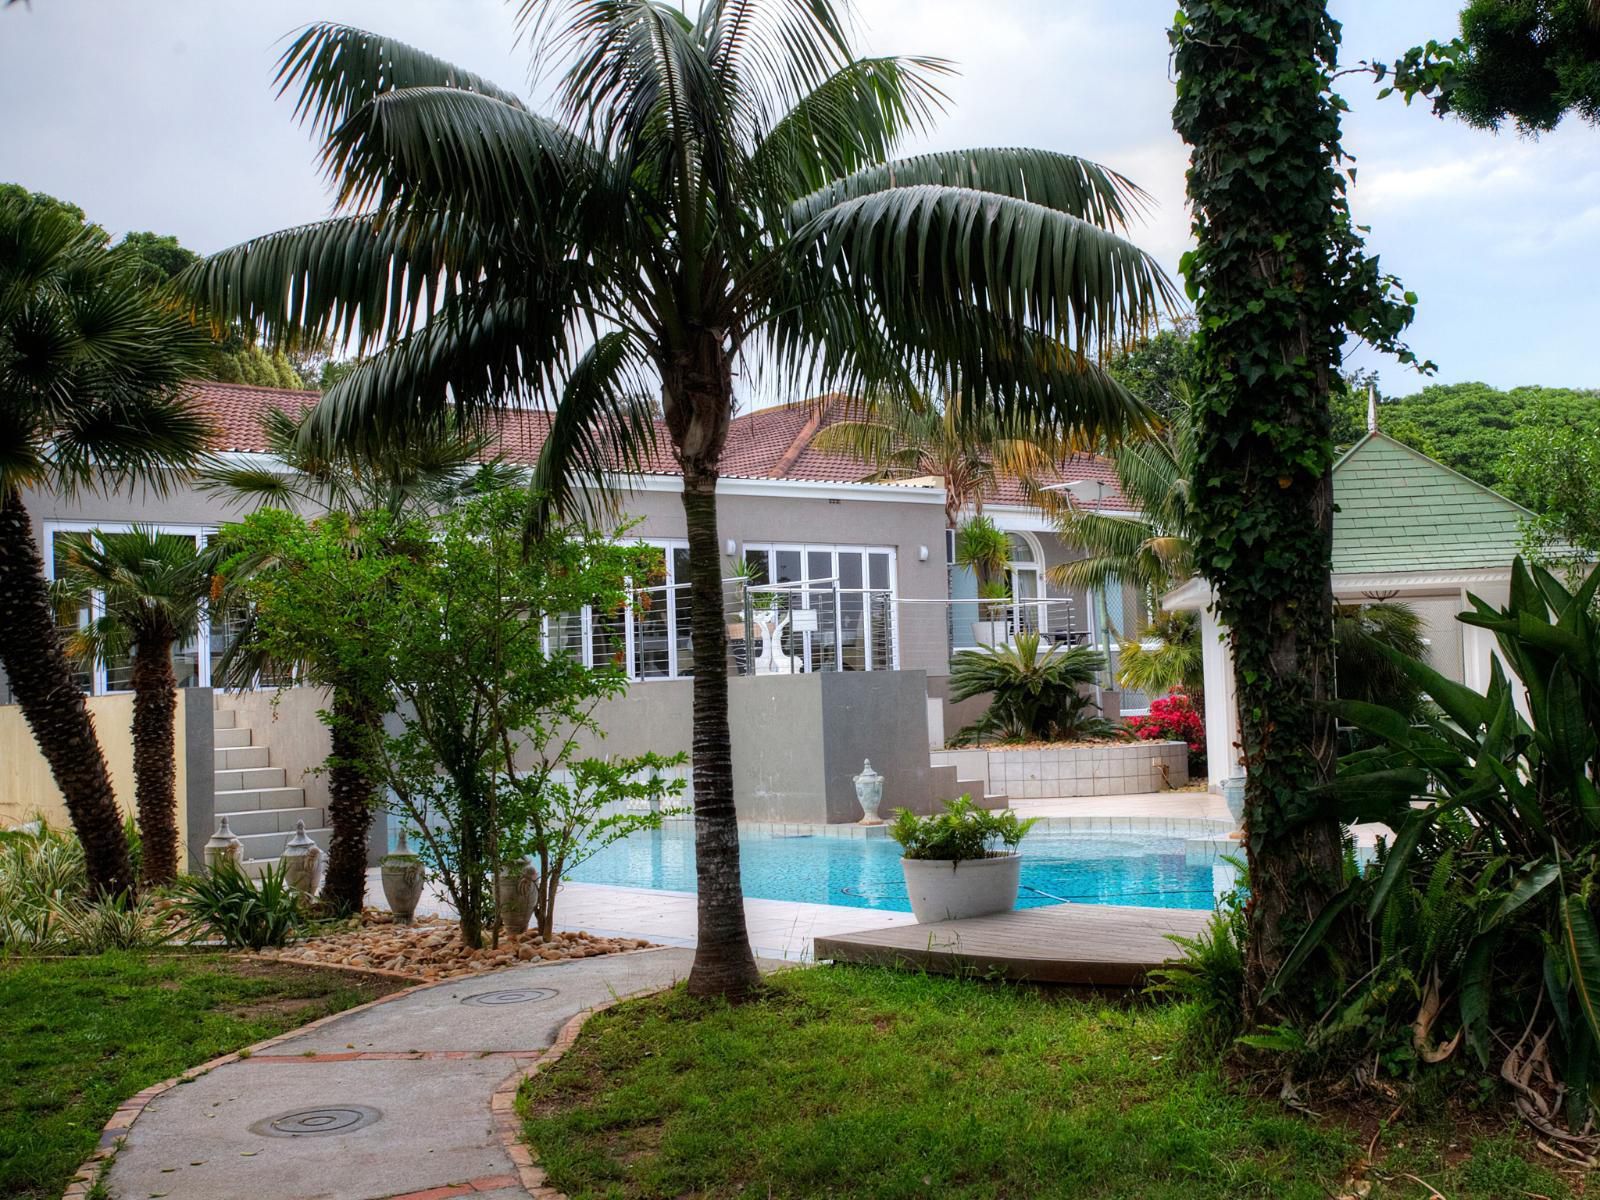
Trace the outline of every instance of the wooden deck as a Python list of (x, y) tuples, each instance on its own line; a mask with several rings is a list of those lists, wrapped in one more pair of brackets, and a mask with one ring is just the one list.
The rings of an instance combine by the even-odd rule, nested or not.
[(1061, 903), (989, 916), (922, 925), (914, 924), (815, 938), (814, 959), (902, 967), (1049, 983), (1124, 986), (1142, 983), (1149, 971), (1179, 952), (1165, 934), (1196, 935), (1211, 915), (1204, 911)]

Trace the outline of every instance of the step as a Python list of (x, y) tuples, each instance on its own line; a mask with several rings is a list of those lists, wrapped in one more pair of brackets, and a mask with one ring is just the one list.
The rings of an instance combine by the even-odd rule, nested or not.
[(263, 809), (304, 808), (304, 790), (297, 787), (272, 787), (266, 788), (235, 790), (222, 790), (214, 792), (214, 813), (218, 816)]
[[(243, 835), (239, 837), (245, 859), (276, 859), (281, 855), (288, 841), (293, 835), (292, 824), (289, 831)], [(326, 852), (329, 847), (332, 830), (327, 828), (307, 829), (308, 835)]]
[(246, 727), (214, 729), (214, 747), (218, 749), (226, 748), (249, 747), (252, 743), (252, 731)]
[(250, 790), (268, 788), (280, 788), (286, 786), (286, 773), (283, 767), (261, 767), (232, 770), (219, 770), (215, 772), (214, 789), (218, 791)]
[(304, 821), (309, 828), (321, 828), (324, 824), (323, 809), (303, 806), (276, 808), (266, 808), (228, 814), (231, 831), (242, 837), (272, 833), (292, 833), (297, 821)]
[(214, 728), (218, 730), (235, 728), (237, 721), (237, 710), (214, 708), (213, 720)]
[(269, 766), (269, 748), (265, 746), (246, 746), (242, 747), (218, 748), (214, 750), (214, 767), (217, 771), (265, 767)]

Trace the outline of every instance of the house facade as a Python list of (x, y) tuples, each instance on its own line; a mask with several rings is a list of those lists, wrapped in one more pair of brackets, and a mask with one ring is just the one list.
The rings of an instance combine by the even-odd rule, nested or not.
[[(1374, 428), (1339, 459), (1333, 469), (1334, 501), (1332, 583), (1335, 601), (1344, 605), (1392, 599), (1409, 605), (1422, 620), (1430, 664), (1444, 675), (1480, 692), (1486, 690), (1498, 651), (1491, 633), (1456, 620), (1474, 595), (1497, 607), (1508, 601), (1511, 563), (1519, 552), (1522, 526), (1530, 511)], [(1209, 773), (1212, 786), (1240, 773), (1238, 708), (1227, 629), (1211, 613), (1212, 591), (1197, 578), (1163, 598), (1165, 608), (1199, 612), (1201, 619)]]
[[(951, 653), (975, 644), (976, 586), (969, 573), (955, 567), (941, 480), (871, 483), (864, 463), (815, 449), (816, 434), (844, 412), (844, 403), (817, 403), (756, 410), (734, 419), (722, 464), (718, 510), (728, 574), (726, 601), (734, 698), (735, 738), (749, 767), (741, 785), (741, 811), (765, 819), (844, 819), (854, 798), (848, 781), (866, 756), (903, 783), (901, 801), (920, 808), (971, 784), (930, 765), (926, 752), (977, 713), (948, 701)], [(621, 658), (635, 682), (626, 695), (597, 712), (610, 754), (689, 750), (692, 712), (685, 525), (678, 477), (663, 432), (656, 457), (626, 496), (627, 534), (660, 550), (651, 578), (632, 581), (642, 601), (623, 613), (578, 612), (550, 620), (549, 642), (592, 661)], [(219, 718), (216, 791), (271, 805), (285, 824), (298, 806), (318, 815), (326, 806), (326, 784), (317, 770), (328, 753), (319, 694), (284, 680), (262, 680), (259, 689), (214, 695)], [(1072, 555), (1014, 480), (1001, 479), (983, 507), (1012, 541), (1010, 623), (1078, 644), (1103, 643), (1108, 616), (1118, 630), (1127, 598), (1062, 591), (1048, 582), (1047, 569)], [(162, 488), (119, 493), (31, 491), (24, 496), (49, 573), (54, 573), (64, 534), (142, 525), (202, 543), (249, 506), (175, 476)], [(213, 451), (243, 464), (272, 467), (263, 422), (270, 410), (300, 413), (318, 394), (229, 384), (197, 383), (194, 400), (216, 430)], [(547, 413), (509, 409), (495, 421), (496, 451), (512, 464), (534, 464), (548, 428)], [(206, 625), (175, 657), (181, 686), (213, 688), (230, 631)], [(1076, 455), (1045, 484), (1081, 484), (1078, 502), (1112, 512), (1122, 504), (1109, 463)], [(83, 670), (78, 682), (93, 698), (115, 698), (129, 687), (129, 663), (109, 660)], [(0, 710), (11, 700), (0, 675)]]

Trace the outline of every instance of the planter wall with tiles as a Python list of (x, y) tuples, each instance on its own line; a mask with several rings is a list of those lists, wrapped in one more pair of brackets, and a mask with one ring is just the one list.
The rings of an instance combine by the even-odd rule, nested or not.
[(1136, 742), (1066, 747), (1026, 747), (993, 748), (988, 751), (988, 769), (992, 789), (1014, 801), (1026, 799), (1154, 793), (1182, 786), (1188, 782), (1188, 752), (1184, 742)]

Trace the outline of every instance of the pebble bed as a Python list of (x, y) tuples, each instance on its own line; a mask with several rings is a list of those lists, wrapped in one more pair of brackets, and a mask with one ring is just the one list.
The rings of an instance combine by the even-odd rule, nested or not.
[(418, 917), (409, 925), (399, 923), (387, 912), (369, 909), (362, 913), (359, 926), (323, 934), (291, 945), (275, 953), (275, 957), (296, 962), (377, 969), (400, 973), (422, 981), (435, 981), (482, 973), (530, 962), (586, 958), (650, 947), (644, 939), (596, 937), (585, 932), (558, 932), (546, 943), (534, 929), (519, 935), (502, 934), (499, 947), (470, 949), (461, 943), (457, 921), (436, 917)]

